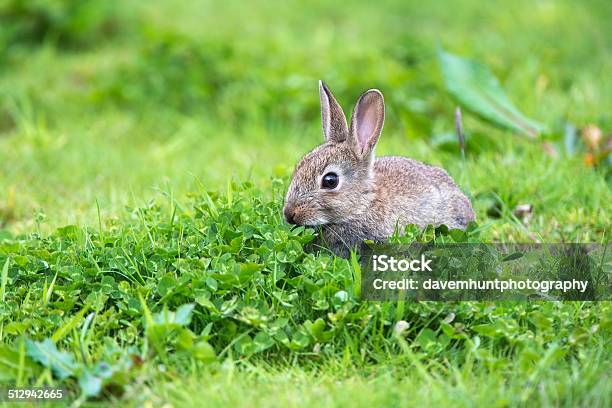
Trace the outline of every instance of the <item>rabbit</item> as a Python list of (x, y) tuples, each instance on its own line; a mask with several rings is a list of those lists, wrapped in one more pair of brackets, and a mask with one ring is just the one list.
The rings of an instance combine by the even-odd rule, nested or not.
[(305, 155), (297, 164), (285, 198), (283, 211), (286, 221), (291, 224), (321, 228), (319, 237), (327, 247), (340, 256), (346, 256), (349, 250), (358, 246), (365, 240), (383, 241), (407, 225), (412, 224), (423, 227), (429, 224), (436, 226), (443, 224), (450, 229), (464, 229), (475, 217), (470, 201), (443, 169), (425, 164), (409, 158), (394, 156), (375, 157), (374, 151), (383, 127), (384, 117), (384, 97), (378, 89), (370, 89), (360, 96), (353, 111), (349, 128), (344, 112), (327, 86), (323, 81), (319, 81), (319, 87), (324, 143)]

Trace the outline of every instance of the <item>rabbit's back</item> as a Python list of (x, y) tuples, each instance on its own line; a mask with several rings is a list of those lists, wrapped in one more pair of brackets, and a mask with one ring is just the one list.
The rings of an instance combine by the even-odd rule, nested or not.
[(379, 157), (374, 164), (374, 198), (371, 208), (373, 214), (381, 223), (386, 232), (395, 228), (396, 223), (400, 225), (415, 224), (420, 226), (445, 224), (450, 228), (465, 228), (469, 222), (475, 218), (470, 202), (448, 174), (441, 168), (429, 165), (404, 157)]

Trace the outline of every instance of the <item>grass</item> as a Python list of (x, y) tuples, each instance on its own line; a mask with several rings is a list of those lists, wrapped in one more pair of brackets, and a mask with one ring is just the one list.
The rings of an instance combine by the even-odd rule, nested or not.
[[(440, 391), (448, 386), (467, 387), (455, 390), (467, 404), (499, 394), (493, 389), (474, 396), (469, 390), (480, 385), (480, 375), (501, 387), (511, 374), (516, 382), (505, 385), (511, 389), (523, 387), (524, 391), (506, 402), (513, 405), (533, 400), (536, 389), (543, 404), (557, 405), (568, 401), (606, 406), (609, 396), (609, 335), (612, 319), (609, 302), (482, 302), (436, 303), (366, 302), (358, 299), (352, 262), (325, 253), (305, 253), (304, 246), (314, 238), (312, 230), (290, 228), (280, 220), (280, 200), (261, 201), (262, 193), (252, 186), (231, 184), (223, 195), (203, 193), (186, 202), (159, 203), (131, 211), (132, 217), (109, 229), (95, 230), (73, 226), (64, 227), (47, 236), (33, 235), (27, 239), (3, 241), (0, 250), (8, 255), (7, 292), (0, 335), (4, 343), (0, 353), (5, 359), (4, 381), (47, 383), (53, 375), (70, 388), (74, 396), (101, 393), (113, 400), (124, 390), (126, 402), (174, 400), (177, 406), (190, 397), (195, 406), (205, 394), (191, 394), (202, 380), (215, 389), (228, 382), (227, 370), (235, 370), (236, 379), (219, 399), (247, 397), (250, 391), (232, 393), (233, 387), (243, 387), (242, 378), (262, 384), (264, 389), (282, 378), (296, 376), (296, 394), (286, 394), (287, 403), (316, 375), (334, 403), (349, 397), (334, 388), (332, 379), (345, 380), (372, 399), (396, 398), (384, 391), (370, 395), (369, 384), (397, 382), (396, 387), (443, 383), (436, 388), (430, 385), (432, 404), (447, 399)], [(251, 395), (265, 404), (266, 393)], [(554, 380), (543, 380), (554, 370)]]
[[(612, 197), (609, 164), (585, 165), (586, 143), (565, 129), (593, 124), (609, 133), (612, 123), (611, 51), (606, 42), (612, 10), (605, 2), (516, 2), (494, 5), (463, 1), (429, 5), (402, 1), (343, 5), (319, 2), (251, 3), (173, 2), (161, 0), (152, 3), (84, 1), (77, 6), (43, 1), (21, 9), (15, 0), (0, 6), (0, 144), (0, 293), (0, 382), (11, 384), (62, 384), (80, 404), (102, 387), (102, 401), (136, 405), (199, 405), (204, 399), (212, 405), (381, 405), (610, 406), (610, 303), (381, 303), (360, 301), (354, 294), (353, 264), (325, 253), (313, 254), (303, 251), (313, 231), (289, 229), (280, 216), (283, 192), (295, 162), (321, 140), (316, 80), (325, 78), (347, 112), (362, 90), (376, 86), (384, 92), (388, 115), (378, 154), (401, 154), (445, 167), (471, 193), (479, 224), (476, 240), (510, 242), (602, 242), (609, 236)], [(541, 137), (557, 151), (547, 155), (542, 146), (464, 112), (467, 149), (463, 166), (452, 132), (455, 102), (447, 95), (435, 55), (438, 46), (488, 64), (517, 108), (551, 129)], [(511, 214), (516, 204), (533, 204), (534, 216), (526, 225)], [(38, 352), (51, 356), (46, 365), (31, 357)], [(410, 323), (406, 331), (395, 330), (398, 320)]]
[[(209, 8), (162, 2), (141, 10), (137, 4), (124, 5), (115, 24), (127, 31), (121, 36), (97, 38), (95, 47), (67, 51), (50, 40), (38, 48), (17, 49), (4, 57), (2, 81), (4, 127), (2, 184), (8, 193), (3, 204), (13, 230), (28, 231), (33, 227), (33, 213), (43, 208), (49, 230), (70, 223), (90, 223), (96, 220), (96, 198), (104, 215), (117, 216), (125, 202), (153, 197), (152, 187), (169, 185), (178, 194), (193, 190), (197, 177), (210, 187), (221, 188), (229, 176), (263, 182), (273, 173), (287, 174), (298, 157), (320, 141), (316, 80), (326, 78), (348, 111), (359, 93), (367, 87), (379, 86), (387, 97), (388, 113), (379, 154), (403, 154), (444, 166), (458, 177), (457, 153), (447, 153), (428, 142), (453, 129), (453, 103), (444, 93), (433, 53), (438, 41), (452, 51), (486, 62), (503, 81), (504, 88), (521, 110), (558, 130), (551, 137), (561, 142), (564, 123), (609, 125), (611, 84), (604, 74), (612, 56), (604, 44), (607, 8), (575, 7), (561, 3), (537, 8), (532, 14), (521, 4), (483, 10), (458, 5), (453, 12), (394, 2), (374, 14), (366, 3), (356, 5), (349, 15), (314, 4), (298, 18), (282, 5), (273, 14), (263, 5), (247, 12), (236, 2), (209, 13)], [(560, 194), (569, 194), (571, 202), (586, 202), (589, 214), (606, 204), (606, 182), (589, 170), (578, 174), (595, 180), (559, 188), (559, 179), (582, 169), (578, 161), (546, 161), (540, 150), (467, 116), (465, 126), (469, 138), (467, 169), (476, 195), (494, 189), (500, 194), (507, 192), (517, 178), (537, 164), (543, 167), (536, 176), (556, 178), (542, 194), (531, 190), (513, 192), (514, 200), (537, 200), (538, 211), (549, 210)], [(489, 178), (491, 167), (500, 161), (518, 171)], [(275, 26), (276, 36), (261, 32), (265, 26)], [(588, 60), (576, 74), (575, 62)], [(550, 49), (562, 37), (564, 46)], [(504, 45), (501, 38), (516, 39)]]
[[(212, 406), (298, 406), (350, 407), (355, 406), (491, 406), (498, 407), (519, 405), (548, 406), (583, 406), (587, 405), (604, 406), (609, 403), (610, 396), (605, 394), (607, 377), (605, 373), (606, 368), (596, 360), (599, 356), (588, 356), (584, 364), (593, 363), (590, 369), (584, 371), (577, 367), (552, 364), (531, 375), (532, 383), (526, 383), (523, 376), (506, 377), (501, 371), (474, 370), (470, 367), (462, 368), (445, 368), (434, 374), (427, 372), (431, 367), (425, 365), (422, 371), (404, 367), (413, 365), (410, 359), (399, 359), (394, 367), (379, 367), (376, 371), (347, 369), (346, 365), (341, 363), (331, 363), (315, 370), (296, 368), (281, 369), (275, 368), (263, 369), (258, 366), (240, 369), (227, 367), (212, 376), (213, 381), (191, 378), (187, 383), (163, 382), (156, 384), (156, 390), (145, 396), (156, 402), (169, 401), (176, 406), (198, 406), (201, 397)], [(518, 367), (504, 367), (509, 372), (521, 371)]]

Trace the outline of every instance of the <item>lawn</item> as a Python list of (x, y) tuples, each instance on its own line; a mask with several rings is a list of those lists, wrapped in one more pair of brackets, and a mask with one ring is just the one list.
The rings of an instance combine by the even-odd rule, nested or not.
[[(517, 1), (510, 4), (462, 1), (432, 2), (397, 1), (338, 3), (326, 2), (150, 1), (10, 1), (0, 2), (0, 379), (0, 384), (24, 386), (52, 385), (66, 388), (75, 405), (94, 401), (132, 405), (215, 406), (611, 406), (611, 302), (367, 302), (359, 299), (356, 283), (358, 262), (304, 250), (316, 231), (291, 227), (282, 220), (282, 201), (296, 161), (322, 140), (317, 80), (324, 79), (348, 113), (362, 91), (378, 87), (386, 97), (386, 121), (377, 154), (403, 155), (444, 167), (471, 197), (479, 224), (470, 239), (485, 242), (608, 242), (612, 215), (611, 160), (603, 156), (612, 130), (612, 7), (605, 1)], [(535, 139), (486, 119), (451, 94), (439, 59), (440, 49), (487, 66), (517, 109), (546, 128)], [(463, 161), (454, 131), (454, 109), (462, 106), (466, 147)], [(516, 205), (534, 206), (528, 218), (514, 215)]]

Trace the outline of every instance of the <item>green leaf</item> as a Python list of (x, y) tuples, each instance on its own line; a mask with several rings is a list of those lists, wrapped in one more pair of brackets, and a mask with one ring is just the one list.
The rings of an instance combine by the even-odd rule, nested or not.
[(293, 334), (290, 345), (291, 349), (298, 350), (306, 348), (309, 344), (310, 341), (308, 335), (302, 331), (297, 331), (297, 332)]
[(191, 321), (191, 314), (193, 310), (195, 305), (190, 303), (191, 304), (186, 304), (179, 307), (176, 312), (175, 316), (174, 323), (184, 326), (189, 325)]
[(426, 349), (431, 345), (429, 344), (435, 343), (437, 342), (437, 338), (436, 333), (432, 330), (428, 328), (425, 328), (419, 333), (415, 340), (420, 346), (421, 348)]
[(53, 372), (58, 378), (62, 380), (74, 374), (76, 368), (76, 364), (71, 354), (67, 352), (63, 352), (59, 351), (54, 343), (48, 338), (41, 342), (35, 342), (30, 340), (26, 340), (26, 345), (27, 355), (47, 368), (51, 368)]
[(92, 374), (89, 370), (85, 370), (79, 379), (79, 385), (83, 394), (86, 396), (97, 396), (102, 388), (102, 379)]
[(173, 275), (169, 273), (169, 274), (164, 275), (160, 280), (157, 286), (157, 291), (159, 295), (163, 297), (175, 288), (177, 284), (175, 279)]
[(20, 370), (26, 378), (27, 378), (37, 375), (40, 369), (30, 358), (25, 358), (21, 361), (20, 351), (6, 344), (0, 343), (0, 382), (7, 382), (14, 381), (18, 377)]
[(471, 329), (475, 332), (484, 336), (487, 337), (495, 338), (500, 336), (501, 335), (500, 331), (496, 325), (492, 324), (479, 324), (481, 325), (476, 325), (471, 327)]
[(81, 391), (85, 396), (90, 397), (98, 396), (104, 387), (110, 383), (113, 383), (117, 373), (124, 378), (127, 373), (128, 367), (125, 360), (120, 360), (114, 366), (103, 361), (98, 362), (94, 367), (85, 369), (80, 376), (78, 380)]
[(271, 336), (267, 333), (263, 331), (262, 331), (257, 334), (253, 340), (253, 343), (255, 347), (257, 352), (260, 352), (265, 350), (275, 345), (274, 341)]
[(247, 335), (243, 337), (237, 341), (236, 342), (234, 346), (235, 349), (241, 356), (253, 354), (255, 352), (255, 348), (251, 337)]
[(247, 281), (251, 280), (255, 273), (259, 272), (263, 269), (263, 265), (251, 262), (246, 263), (241, 263), (239, 267), (239, 279), (241, 283), (247, 282)]
[(498, 80), (484, 64), (464, 58), (439, 50), (438, 57), (447, 90), (454, 98), (466, 108), (494, 125), (511, 129), (529, 137), (534, 138), (540, 133), (544, 131), (544, 126), (537, 122), (524, 116), (512, 103), (505, 94)]
[(324, 341), (325, 320), (318, 318), (313, 324), (309, 321), (305, 322), (305, 326), (308, 330), (310, 334), (314, 337), (314, 339), (320, 342)]
[(193, 357), (200, 361), (204, 363), (213, 363), (216, 359), (216, 355), (214, 350), (212, 346), (208, 342), (201, 340), (196, 343), (193, 347), (192, 352)]
[(164, 325), (171, 325), (175, 324), (179, 326), (185, 326), (189, 324), (191, 320), (191, 314), (195, 305), (190, 303), (180, 306), (175, 312), (164, 310), (160, 312), (153, 315), (153, 320), (155, 324)]

